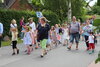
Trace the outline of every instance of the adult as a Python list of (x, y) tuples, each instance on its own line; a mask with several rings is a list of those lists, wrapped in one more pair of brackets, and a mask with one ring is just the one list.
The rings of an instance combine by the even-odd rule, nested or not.
[(90, 24), (90, 20), (87, 19), (86, 22), (86, 26), (83, 27), (83, 35), (84, 35), (87, 48), (87, 50), (89, 50), (89, 46), (88, 43), (89, 45), (88, 38), (90, 34), (88, 33), (93, 32), (92, 25)]
[(38, 32), (38, 36), (40, 41), (40, 44), (42, 48), (42, 52), (41, 57), (42, 57), (47, 53), (46, 49), (46, 45), (48, 37), (48, 33), (50, 29), (50, 25), (47, 23), (47, 19), (45, 17), (41, 17), (43, 18), (40, 18), (40, 23), (37, 28)]
[(14, 19), (11, 20), (10, 28), (10, 32), (12, 32), (13, 27), (14, 28), (18, 29), (17, 28), (16, 20)]
[(28, 21), (29, 19), (29, 25), (32, 29), (33, 32), (37, 31), (36, 30), (36, 26), (34, 21), (33, 23), (33, 18), (29, 18)]
[(73, 15), (72, 21), (69, 27), (69, 31), (70, 39), (70, 43), (68, 47), (69, 51), (70, 50), (74, 41), (75, 38), (76, 46), (76, 50), (78, 50), (79, 38), (80, 26), (79, 22), (76, 21), (76, 17), (74, 16)]
[(3, 25), (0, 21), (0, 49), (1, 47), (1, 43), (2, 39), (3, 29)]
[(11, 20), (10, 28), (17, 28), (16, 20), (14, 19)]
[[(24, 21), (24, 17), (22, 17), (20, 21), (20, 23), (21, 31), (25, 30), (24, 29), (25, 25)], [(23, 39), (24, 35), (24, 34), (25, 33), (21, 32), (21, 39)]]

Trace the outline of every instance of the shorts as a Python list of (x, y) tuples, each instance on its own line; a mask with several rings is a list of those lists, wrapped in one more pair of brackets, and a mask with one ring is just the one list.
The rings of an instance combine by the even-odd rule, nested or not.
[(44, 39), (40, 41), (40, 46), (43, 48), (41, 49), (46, 49), (47, 39)]
[(75, 42), (78, 43), (79, 43), (79, 33), (73, 33), (71, 34), (70, 35), (70, 43), (73, 43), (74, 41), (75, 38)]

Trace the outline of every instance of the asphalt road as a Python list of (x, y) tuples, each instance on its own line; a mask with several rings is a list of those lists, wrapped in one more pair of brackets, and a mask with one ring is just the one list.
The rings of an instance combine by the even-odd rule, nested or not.
[(68, 51), (66, 47), (61, 45), (60, 45), (56, 48), (52, 49), (54, 50), (49, 51), (47, 55), (43, 58), (40, 58), (41, 49), (34, 50), (31, 55), (26, 55), (24, 51), (25, 49), (24, 45), (21, 44), (17, 46), (20, 48), (20, 54), (18, 55), (12, 56), (11, 53), (12, 55), (12, 51), (11, 46), (4, 47), (0, 48), (0, 67), (88, 67), (89, 64), (97, 58), (98, 53), (100, 50), (100, 38), (99, 41), (97, 45), (96, 44), (96, 49), (94, 54), (89, 55), (87, 51), (86, 52), (86, 47), (84, 42), (81, 41), (79, 46), (79, 50), (75, 50), (75, 46), (74, 44), (71, 51)]

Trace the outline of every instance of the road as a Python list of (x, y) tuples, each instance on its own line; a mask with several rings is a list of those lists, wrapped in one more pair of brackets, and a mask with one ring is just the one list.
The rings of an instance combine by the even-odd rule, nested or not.
[(74, 44), (71, 51), (68, 51), (66, 47), (64, 46), (59, 45), (57, 48), (55, 48), (48, 52), (48, 53), (44, 58), (40, 58), (41, 49), (34, 50), (31, 55), (26, 55), (24, 51), (25, 49), (24, 45), (21, 44), (17, 46), (20, 48), (20, 54), (18, 55), (12, 56), (11, 53), (12, 55), (12, 51), (11, 46), (4, 47), (0, 48), (0, 67), (88, 67), (88, 65), (96, 59), (98, 55), (98, 53), (100, 50), (100, 38), (99, 41), (97, 45), (96, 44), (96, 49), (94, 54), (89, 55), (87, 51), (86, 52), (86, 47), (84, 42), (81, 41), (79, 46), (79, 50), (75, 50), (75, 46)]

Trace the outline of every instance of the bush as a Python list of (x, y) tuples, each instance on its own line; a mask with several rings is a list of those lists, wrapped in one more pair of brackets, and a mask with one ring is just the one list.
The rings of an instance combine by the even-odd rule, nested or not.
[[(3, 23), (4, 27), (4, 37), (5, 35), (9, 35), (8, 31), (9, 32), (11, 20), (14, 19), (16, 20), (18, 25), (18, 29), (20, 29), (19, 22), (22, 16), (26, 17), (24, 18), (35, 17), (35, 15), (33, 15), (27, 11), (22, 11), (8, 10), (0, 10), (0, 21)], [(27, 22), (27, 19), (24, 21)]]
[[(2, 35), (6, 36), (4, 35), (9, 35), (9, 33), (7, 32), (9, 32), (11, 20), (14, 19), (17, 21), (19, 31), (21, 29), (19, 23), (22, 16), (26, 17), (25, 18), (25, 22), (29, 22), (26, 20), (31, 17), (35, 18), (34, 19), (34, 22), (38, 22), (38, 18), (36, 17), (36, 13), (33, 11), (20, 11), (10, 10), (2, 9), (4, 10), (0, 9), (0, 22), (2, 22), (4, 26), (4, 34)], [(59, 21), (58, 16), (54, 13), (50, 11), (47, 11), (43, 12), (43, 15), (50, 21), (52, 21), (48, 24), (53, 25), (57, 23), (59, 23)]]
[(96, 21), (95, 19), (93, 25), (96, 26), (100, 26), (100, 19), (96, 19)]
[(95, 19), (93, 25), (97, 27), (96, 30), (99, 30), (100, 33), (100, 19), (96, 19), (96, 21)]

